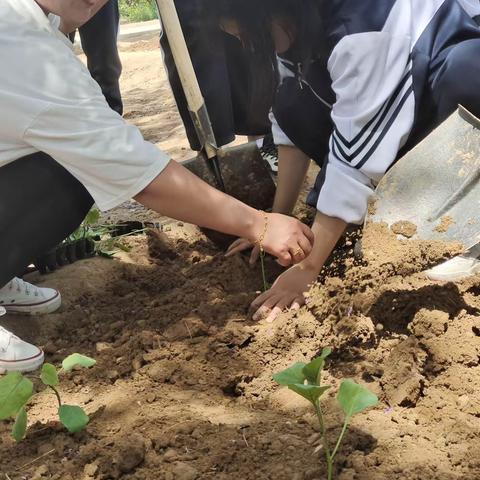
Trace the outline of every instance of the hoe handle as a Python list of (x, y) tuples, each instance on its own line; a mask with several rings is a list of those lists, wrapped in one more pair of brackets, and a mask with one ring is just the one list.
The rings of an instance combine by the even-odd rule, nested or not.
[(167, 36), (179, 76), (187, 101), (189, 110), (193, 120), (198, 137), (206, 152), (208, 159), (214, 159), (217, 154), (217, 148), (214, 134), (204, 99), (202, 95), (183, 33), (175, 5), (173, 0), (156, 0), (163, 28)]

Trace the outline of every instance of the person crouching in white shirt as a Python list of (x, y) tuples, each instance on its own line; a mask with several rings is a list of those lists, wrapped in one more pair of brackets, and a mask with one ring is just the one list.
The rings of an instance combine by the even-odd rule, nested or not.
[[(213, 188), (192, 174), (144, 139), (137, 128), (126, 123), (120, 115), (110, 109), (98, 85), (74, 53), (66, 34), (86, 21), (104, 4), (106, 0), (1, 0), (0, 5), (0, 108), (3, 117), (0, 126), (0, 230), (2, 234), (0, 249), (0, 285), (4, 285), (38, 254), (55, 245), (77, 226), (93, 201), (105, 212), (131, 198), (154, 210), (170, 217), (248, 239), (261, 244), (265, 251), (277, 257), (279, 262), (285, 266), (300, 262), (311, 252), (313, 235), (310, 229), (296, 220), (283, 215), (260, 212)], [(61, 18), (60, 31), (56, 27), (52, 14)]]

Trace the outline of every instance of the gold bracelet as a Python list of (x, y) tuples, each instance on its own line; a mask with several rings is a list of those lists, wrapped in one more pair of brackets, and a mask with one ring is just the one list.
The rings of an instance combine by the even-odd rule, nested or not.
[(267, 231), (268, 227), (268, 214), (264, 212), (260, 211), (259, 212), (263, 213), (264, 219), (264, 229), (262, 233), (256, 242), (259, 248), (261, 253), (265, 252), (264, 251), (263, 244)]

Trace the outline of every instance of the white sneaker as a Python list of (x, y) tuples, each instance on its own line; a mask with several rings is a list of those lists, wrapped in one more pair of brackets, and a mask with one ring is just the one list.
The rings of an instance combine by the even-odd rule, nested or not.
[[(44, 353), (37, 347), (21, 340), (10, 332), (0, 326), (0, 374), (13, 371), (28, 372), (38, 369), (43, 364), (44, 358)], [(0, 316), (6, 313), (4, 309), (0, 306)]]
[(480, 261), (476, 256), (460, 255), (449, 260), (425, 272), (427, 277), (431, 280), (446, 281), (458, 281), (474, 275), (480, 272)]
[(0, 289), (0, 307), (4, 307), (8, 313), (31, 314), (31, 315), (52, 313), (60, 307), (61, 303), (61, 296), (59, 292), (50, 288), (40, 288), (26, 282), (18, 278), (15, 278), (4, 287)]

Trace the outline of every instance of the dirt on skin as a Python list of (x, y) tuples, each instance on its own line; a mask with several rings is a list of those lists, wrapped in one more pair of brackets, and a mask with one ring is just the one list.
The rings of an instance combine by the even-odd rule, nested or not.
[[(354, 256), (357, 233), (349, 233), (309, 294), (308, 306), (296, 313), (284, 313), (272, 324), (252, 322), (247, 307), (263, 284), (259, 266), (250, 269), (247, 257), (226, 258), (192, 226), (164, 220), (164, 231), (130, 239), (131, 253), (122, 252), (116, 261), (96, 258), (68, 266), (44, 278), (34, 274), (28, 279), (40, 285), (60, 288), (64, 301), (60, 311), (45, 317), (7, 317), (1, 324), (45, 348), (47, 361), (57, 364), (69, 353), (79, 352), (95, 357), (99, 363), (91, 370), (70, 372), (62, 378), (61, 393), (66, 404), (81, 404), (92, 418), (86, 431), (69, 436), (55, 421), (55, 398), (48, 393), (36, 397), (30, 406), (28, 439), (16, 446), (9, 434), (11, 424), (0, 423), (0, 477), (13, 480), (210, 480), (324, 480), (325, 464), (318, 443), (317, 425), (310, 407), (295, 394), (274, 384), (270, 375), (298, 361), (310, 361), (325, 345), (333, 348), (324, 380), (334, 386), (324, 399), (329, 435), (337, 436), (343, 420), (333, 397), (342, 378), (352, 378), (367, 386), (381, 398), (379, 406), (354, 418), (345, 442), (338, 455), (335, 477), (341, 480), (478, 480), (480, 476), (480, 317), (479, 276), (457, 284), (429, 282), (421, 271), (462, 249), (457, 245), (400, 240), (384, 225), (371, 225), (362, 237), (362, 259)], [(269, 259), (268, 276), (272, 281), (279, 272), (279, 267)], [(138, 216), (147, 220), (150, 213), (144, 210)], [(135, 217), (136, 210), (119, 209)]]

